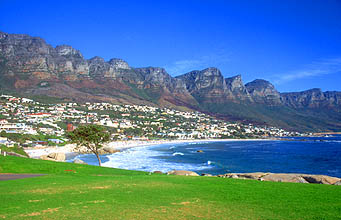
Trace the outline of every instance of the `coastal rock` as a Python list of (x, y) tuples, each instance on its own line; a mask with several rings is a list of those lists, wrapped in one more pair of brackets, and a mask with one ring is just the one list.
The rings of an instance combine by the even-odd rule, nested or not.
[(235, 179), (239, 178), (239, 176), (235, 174), (230, 175), (232, 176), (224, 176), (224, 178), (231, 178)]
[(115, 153), (120, 152), (120, 151), (108, 146), (106, 147), (101, 148), (106, 152), (110, 154), (111, 154)]
[(108, 152), (103, 149), (99, 149), (98, 152), (100, 155), (108, 154)]
[(341, 179), (336, 177), (332, 177), (324, 175), (315, 175), (303, 174), (271, 173), (266, 173), (259, 172), (255, 173), (229, 173), (222, 175), (217, 175), (217, 177), (225, 178), (244, 179), (250, 179), (263, 181), (282, 182), (303, 183), (325, 184), (334, 185), (341, 185)]
[(59, 161), (65, 161), (66, 157), (64, 153), (51, 153), (47, 155), (43, 155), (39, 158), (44, 160)]
[(310, 183), (321, 184), (328, 184), (332, 185), (340, 181), (341, 179), (336, 177), (332, 177), (323, 175), (302, 175), (302, 176), (306, 181)]
[(65, 161), (66, 158), (65, 153), (52, 153), (48, 155), (48, 157), (57, 161)]
[(278, 173), (280, 174), (276, 174), (270, 173), (272, 174), (268, 174), (260, 178), (261, 181), (265, 181), (280, 182), (284, 182), (301, 183), (310, 183), (304, 179), (300, 174), (284, 174)]
[(190, 176), (200, 176), (195, 172), (191, 171), (179, 170), (175, 170), (167, 172), (167, 175), (175, 175)]
[(337, 182), (332, 185), (341, 185), (341, 180)]
[(87, 166), (87, 163), (79, 159), (75, 159), (73, 162), (73, 163), (78, 164), (86, 164)]
[(43, 155), (39, 157), (40, 159), (45, 160), (55, 161), (55, 160), (49, 157), (47, 156), (49, 155)]
[(266, 175), (267, 175), (267, 173), (257, 172), (255, 173), (228, 173), (224, 175), (226, 179), (227, 178), (231, 178), (246, 179), (251, 179), (258, 180), (262, 177)]

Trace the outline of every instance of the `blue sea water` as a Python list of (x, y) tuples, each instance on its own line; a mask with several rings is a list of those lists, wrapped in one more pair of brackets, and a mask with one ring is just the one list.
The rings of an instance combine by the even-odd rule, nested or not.
[[(292, 173), (321, 174), (333, 176), (337, 177), (341, 177), (341, 136), (334, 135), (330, 137), (298, 138), (289, 138), (292, 140), (260, 141), (245, 141), (203, 142), (179, 144), (165, 144), (161, 145), (132, 148), (122, 152), (109, 155), (102, 155), (103, 166), (134, 170), (151, 171), (159, 171), (166, 172), (174, 169), (178, 169), (195, 171), (199, 173), (209, 173), (214, 175), (232, 172), (259, 172)], [(90, 164), (97, 165), (97, 158), (93, 155), (80, 155), (79, 158)]]

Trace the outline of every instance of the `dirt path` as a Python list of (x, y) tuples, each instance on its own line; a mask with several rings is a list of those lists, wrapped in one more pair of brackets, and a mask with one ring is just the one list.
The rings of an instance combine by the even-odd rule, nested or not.
[(26, 178), (30, 178), (40, 176), (47, 175), (45, 174), (1, 174), (0, 172), (0, 181), (9, 180), (19, 179)]

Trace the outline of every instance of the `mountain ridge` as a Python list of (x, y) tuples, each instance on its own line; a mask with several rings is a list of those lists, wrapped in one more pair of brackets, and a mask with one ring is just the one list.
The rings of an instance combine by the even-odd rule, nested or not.
[[(203, 111), (228, 119), (245, 120), (252, 122), (280, 126), (292, 129), (297, 128), (298, 120), (289, 124), (292, 118), (299, 117), (307, 113), (310, 121), (317, 116), (315, 112), (322, 111), (321, 121), (328, 121), (331, 115), (336, 114), (335, 125), (330, 122), (326, 125), (314, 127), (305, 126), (299, 130), (333, 130), (341, 129), (341, 118), (340, 114), (341, 100), (341, 92), (333, 91), (324, 92), (320, 89), (314, 89), (298, 92), (280, 93), (270, 82), (260, 79), (244, 84), (240, 75), (225, 78), (219, 69), (212, 67), (201, 70), (195, 70), (173, 78), (164, 68), (156, 67), (133, 68), (124, 60), (117, 58), (113, 58), (107, 61), (100, 57), (96, 56), (90, 59), (85, 59), (80, 51), (68, 45), (60, 45), (53, 47), (46, 43), (44, 39), (23, 34), (8, 34), (0, 31), (0, 86), (1, 90), (7, 90), (38, 95), (45, 95), (81, 101), (92, 100), (128, 104), (142, 104), (181, 109)], [(271, 116), (277, 113), (273, 111), (283, 112), (283, 119), (276, 119)]]

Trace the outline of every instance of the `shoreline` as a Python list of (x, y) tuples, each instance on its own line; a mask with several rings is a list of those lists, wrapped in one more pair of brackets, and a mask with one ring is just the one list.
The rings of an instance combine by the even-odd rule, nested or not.
[[(279, 139), (272, 139), (267, 139), (204, 139), (182, 140), (166, 140), (144, 141), (133, 140), (127, 141), (113, 141), (107, 144), (103, 145), (103, 148), (108, 148), (114, 150), (123, 151), (132, 148), (139, 147), (152, 146), (166, 144), (175, 144), (190, 143), (213, 142), (221, 142), (244, 141), (274, 141)], [(30, 158), (36, 159), (40, 159), (41, 156), (46, 155), (53, 153), (64, 153), (69, 161), (71, 156), (73, 158), (78, 155), (83, 154), (89, 154), (87, 153), (81, 153), (77, 148), (75, 144), (68, 144), (62, 147), (55, 146), (53, 147), (37, 147), (27, 148), (23, 150), (28, 154)]]
[[(105, 147), (120, 151), (124, 151), (129, 149), (141, 147), (150, 147), (159, 145), (195, 143), (201, 143), (226, 142), (239, 142), (262, 141), (281, 141), (281, 139), (267, 138), (269, 139), (206, 139), (184, 140), (167, 140), (145, 141), (138, 141), (134, 140), (128, 141), (113, 141), (103, 146)], [(288, 181), (287, 178), (288, 178), (292, 181), (306, 182), (302, 179), (302, 175), (315, 176), (319, 177), (326, 176), (322, 179), (329, 177), (335, 178), (339, 178), (338, 181), (340, 181), (340, 178), (330, 174), (318, 174), (310, 173), (306, 174), (285, 172), (286, 173), (274, 173), (262, 171), (261, 172), (249, 173), (227, 173), (223, 174), (219, 173), (213, 175), (206, 173), (200, 175), (216, 176), (226, 178), (256, 179), (262, 181), (264, 180), (257, 175), (263, 174), (260, 176), (264, 177), (268, 174), (267, 178), (275, 179), (269, 181), (277, 181), (278, 177), (280, 179), (278, 181)], [(66, 159), (62, 162), (67, 162), (72, 163), (75, 158), (80, 155), (85, 155), (91, 153), (82, 153), (75, 151), (75, 144), (69, 144), (62, 147), (44, 147), (25, 149), (30, 158), (37, 159), (41, 159), (40, 156), (46, 155), (50, 153), (65, 153)], [(104, 155), (116, 154), (114, 153), (108, 153)], [(136, 170), (131, 168), (128, 170)], [(176, 170), (183, 170), (181, 169), (173, 169)], [(256, 174), (257, 178), (253, 176)], [(190, 169), (183, 169), (186, 170), (192, 170)], [(123, 169), (128, 169), (126, 168), (120, 168)]]

